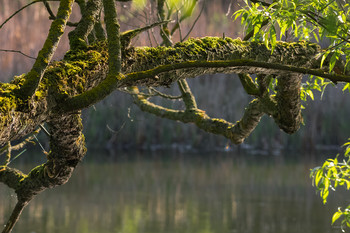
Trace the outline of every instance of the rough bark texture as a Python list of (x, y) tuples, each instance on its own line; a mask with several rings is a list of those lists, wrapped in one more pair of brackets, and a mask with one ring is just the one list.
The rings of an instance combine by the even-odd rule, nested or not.
[(286, 75), (282, 75), (278, 77), (278, 81), (277, 88), (278, 91), (276, 96), (277, 104), (277, 116), (274, 117), (276, 122), (280, 128), (289, 134), (295, 133), (299, 128), (302, 121), (301, 110), (300, 88), (301, 84), (302, 75), (298, 74), (288, 74)]
[(61, 116), (57, 116), (49, 121), (51, 135), (50, 142), (51, 151), (48, 155), (48, 160), (46, 164), (41, 165), (34, 169), (25, 177), (21, 180), (19, 185), (15, 190), (19, 200), (29, 200), (34, 196), (47, 188), (51, 188), (55, 186), (63, 184), (68, 181), (75, 167), (85, 154), (84, 137), (82, 133), (82, 126), (80, 116), (79, 114), (71, 114), (73, 115)]
[(22, 211), (31, 200), (38, 194), (48, 188), (52, 188), (56, 186), (61, 185), (67, 182), (71, 176), (74, 169), (84, 156), (86, 151), (84, 137), (82, 133), (82, 127), (80, 114), (70, 114), (72, 115), (58, 116), (52, 116), (49, 121), (51, 135), (50, 140), (51, 151), (48, 155), (48, 161), (44, 164), (40, 165), (35, 168), (27, 175), (22, 174), (21, 172), (6, 166), (0, 167), (0, 181), (14, 189), (17, 195), (18, 202), (9, 219), (3, 232), (11, 232), (14, 225), (18, 219)]
[[(171, 64), (175, 64), (188, 61), (220, 61), (241, 60), (290, 65), (301, 67), (309, 67), (314, 56), (320, 51), (317, 45), (305, 42), (295, 43), (278, 43), (273, 53), (262, 43), (252, 42), (245, 42), (238, 39), (211, 37), (206, 37), (199, 39), (190, 39), (186, 42), (178, 43), (171, 47), (141, 48), (131, 48), (124, 53), (123, 66), (123, 73), (125, 74), (153, 69), (158, 66)], [(196, 70), (194, 65), (186, 69), (181, 69), (163, 74), (157, 75), (157, 81), (151, 80), (139, 82), (139, 85), (169, 85), (175, 81), (185, 78), (192, 78), (203, 74), (220, 73), (250, 73), (255, 74), (259, 73), (268, 74), (277, 74), (281, 72), (268, 67), (264, 68), (251, 66), (244, 66), (244, 61), (241, 65), (222, 68), (198, 67)]]
[[(141, 78), (144, 70), (152, 69), (158, 66), (176, 64), (181, 62), (200, 61), (226, 61), (234, 59), (247, 59), (289, 65), (296, 65), (307, 67), (312, 59), (318, 51), (318, 47), (314, 44), (304, 42), (296, 43), (278, 43), (273, 53), (262, 44), (245, 42), (238, 40), (206, 37), (199, 39), (191, 39), (185, 42), (177, 44), (173, 47), (141, 48), (131, 48), (123, 55), (122, 72), (126, 75), (132, 74), (134, 78), (116, 80), (119, 86), (148, 85), (156, 86), (169, 85), (177, 80), (209, 73), (265, 73), (272, 73), (266, 68), (241, 66), (237, 67), (213, 68), (199, 67), (187, 68), (160, 74), (153, 78)], [(27, 113), (18, 111), (18, 107), (22, 102), (11, 95), (11, 91), (18, 88), (23, 81), (23, 77), (18, 77), (9, 84), (2, 84), (0, 92), (0, 120), (0, 145), (4, 145), (8, 141), (18, 139), (35, 130), (39, 124), (47, 121), (53, 110), (62, 102), (70, 96), (78, 95), (92, 88), (106, 78), (108, 71), (106, 44), (103, 42), (86, 48), (68, 52), (63, 61), (52, 63), (45, 74), (43, 80), (29, 105)]]

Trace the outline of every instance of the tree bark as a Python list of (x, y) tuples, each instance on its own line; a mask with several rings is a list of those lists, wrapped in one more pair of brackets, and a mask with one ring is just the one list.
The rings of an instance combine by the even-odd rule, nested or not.
[[(172, 47), (140, 48), (132, 48), (122, 51), (122, 72), (125, 78), (114, 80), (116, 87), (120, 87), (140, 85), (165, 86), (184, 78), (195, 77), (199, 75), (211, 73), (272, 73), (281, 72), (273, 69), (250, 66), (246, 66), (245, 61), (264, 62), (289, 66), (290, 65), (308, 68), (312, 65), (313, 59), (320, 49), (314, 44), (305, 42), (295, 43), (278, 43), (273, 53), (261, 43), (249, 42), (227, 38), (206, 37), (199, 39), (190, 39), (185, 42), (176, 44)], [(83, 49), (74, 50), (67, 53), (63, 61), (53, 62), (48, 68), (39, 87), (34, 96), (29, 102), (28, 111), (22, 113), (18, 107), (23, 102), (12, 95), (12, 91), (18, 89), (23, 81), (23, 76), (16, 77), (10, 84), (2, 84), (0, 92), (1, 96), (0, 101), (0, 145), (4, 145), (8, 141), (16, 140), (34, 131), (38, 126), (49, 119), (55, 109), (64, 107), (63, 103), (73, 96), (77, 96), (94, 88), (106, 78), (108, 71), (108, 56), (106, 43), (102, 42)], [(151, 73), (158, 67), (165, 68), (170, 72), (156, 74), (153, 78), (144, 77), (147, 70)], [(172, 66), (186, 62), (186, 66), (172, 71)], [(222, 64), (223, 61), (237, 61), (237, 63)], [(216, 68), (214, 63), (207, 64), (211, 61), (219, 62)], [(99, 96), (94, 101), (100, 101)], [(195, 62), (203, 62), (199, 65)]]

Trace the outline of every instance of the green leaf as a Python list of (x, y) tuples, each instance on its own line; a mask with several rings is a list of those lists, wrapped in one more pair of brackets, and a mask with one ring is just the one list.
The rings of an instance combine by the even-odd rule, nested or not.
[(319, 43), (319, 39), (318, 35), (314, 32), (313, 33), (314, 37), (317, 43)]
[(267, 37), (269, 36), (265, 33), (264, 35), (263, 33), (263, 37), (264, 45), (265, 45), (268, 50), (269, 48), (269, 41)]
[(195, 0), (188, 0), (184, 2), (186, 3), (184, 5), (183, 3), (184, 9), (184, 13), (182, 17), (181, 16), (181, 20), (182, 20), (191, 16), (192, 16), (194, 10), (197, 4), (196, 5), (197, 1)]
[(333, 53), (331, 59), (330, 60), (329, 69), (330, 73), (333, 69), (335, 65), (338, 58), (338, 54), (337, 53)]
[(328, 51), (324, 53), (321, 59), (320, 68), (324, 67), (323, 66), (323, 64), (325, 60), (330, 52)]
[(335, 212), (333, 215), (332, 220), (332, 224), (342, 216), (344, 214), (342, 212), (338, 211), (339, 212)]
[(255, 25), (254, 28), (254, 35), (256, 35), (260, 30), (260, 25)]
[(288, 27), (288, 24), (284, 23), (283, 22), (282, 27), (280, 25), (280, 41), (282, 38), (282, 36), (284, 36), (286, 31)]
[(319, 183), (323, 177), (323, 173), (322, 169), (318, 168), (320, 169), (316, 172), (315, 181), (315, 186), (318, 187), (319, 185)]
[(350, 83), (346, 83), (348, 84), (345, 84), (342, 90), (343, 92), (350, 87)]
[(269, 32), (269, 36), (272, 49), (271, 50), (271, 54), (273, 53), (274, 49), (276, 46), (276, 31), (274, 26), (272, 25), (270, 28)]
[(311, 99), (314, 100), (314, 96), (312, 91), (311, 90), (307, 90), (306, 92), (308, 95), (308, 97), (309, 95)]
[(242, 15), (245, 10), (243, 9), (241, 9), (237, 11), (231, 16), (235, 18), (232, 20), (235, 21), (238, 17)]
[(350, 154), (350, 146), (348, 146), (345, 151), (344, 154), (347, 158)]
[(321, 195), (323, 200), (323, 204), (326, 204), (327, 202), (327, 200), (329, 193), (328, 187), (327, 189), (324, 189), (321, 193), (323, 194)]
[(344, 181), (346, 184), (346, 189), (349, 190), (350, 188), (350, 181), (348, 180), (344, 180)]

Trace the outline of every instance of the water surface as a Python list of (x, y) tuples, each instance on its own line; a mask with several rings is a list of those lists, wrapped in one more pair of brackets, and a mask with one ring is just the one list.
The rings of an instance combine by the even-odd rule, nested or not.
[[(342, 232), (339, 228), (330, 224), (331, 217), (337, 206), (346, 202), (346, 193), (332, 194), (329, 203), (324, 206), (321, 200), (316, 194), (309, 178), (309, 169), (321, 163), (315, 159), (291, 156), (260, 156), (219, 153), (204, 155), (162, 153), (157, 155), (135, 154), (121, 154), (113, 158), (107, 158), (103, 155), (90, 153), (88, 158), (77, 169), (70, 181), (66, 185), (42, 193), (26, 208), (14, 232), (23, 233), (140, 233), (252, 233), (291, 233), (302, 232), (315, 233)], [(10, 209), (15, 205), (15, 195), (1, 184), (0, 189), (0, 219), (3, 223), (10, 213)], [(89, 159), (100, 157), (99, 161)]]

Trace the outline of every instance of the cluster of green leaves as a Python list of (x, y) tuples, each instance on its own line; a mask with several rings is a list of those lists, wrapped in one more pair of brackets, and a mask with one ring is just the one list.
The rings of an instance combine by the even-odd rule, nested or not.
[(311, 100), (314, 100), (314, 96), (313, 91), (315, 90), (321, 92), (321, 100), (322, 98), (326, 88), (329, 84), (333, 84), (333, 83), (322, 78), (314, 76), (310, 76), (303, 84), (302, 82), (301, 91), (301, 100), (305, 101), (306, 102), (307, 101), (307, 97), (311, 98)]
[[(179, 21), (181, 21), (192, 16), (193, 13), (198, 0), (165, 0), (165, 4), (168, 12), (167, 15), (167, 19), (170, 19), (172, 15), (176, 13), (180, 14), (179, 19), (180, 17)], [(143, 10), (147, 4), (148, 0), (133, 0), (132, 5), (133, 3), (133, 7), (139, 10)]]
[[(312, 169), (310, 175), (313, 180), (313, 184), (319, 192), (324, 204), (326, 203), (328, 198), (330, 189), (335, 191), (337, 187), (344, 186), (348, 191), (350, 188), (350, 137), (347, 142), (343, 145), (345, 148), (344, 155), (344, 159), (341, 161), (339, 161), (339, 156), (333, 159), (328, 159), (324, 162), (322, 166)], [(343, 230), (345, 226), (350, 227), (350, 206), (347, 206), (343, 212), (339, 207), (337, 212), (333, 214), (332, 220), (332, 224), (337, 220), (342, 217), (343, 219), (341, 225)]]
[[(248, 2), (248, 0), (244, 0), (247, 5), (233, 14), (235, 20), (241, 16), (241, 22), (247, 32), (254, 32), (251, 40), (263, 41), (267, 47), (275, 48), (277, 40), (293, 41), (294, 40), (303, 40), (316, 42), (325, 45), (321, 61), (321, 68), (326, 58), (329, 63), (329, 71), (332, 72), (338, 60), (345, 59), (345, 69), (349, 71), (350, 67), (350, 5), (349, 1), (341, 0), (275, 0), (271, 3), (256, 0)], [(344, 88), (350, 90), (350, 84)]]

